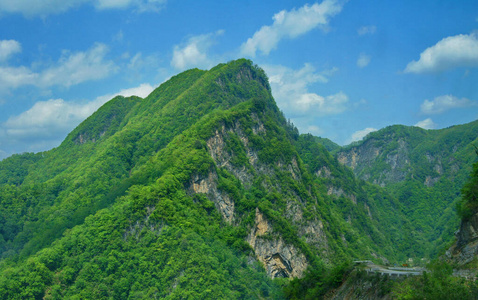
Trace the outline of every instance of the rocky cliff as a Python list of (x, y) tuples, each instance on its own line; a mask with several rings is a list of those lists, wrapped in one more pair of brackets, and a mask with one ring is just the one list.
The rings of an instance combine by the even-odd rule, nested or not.
[[(399, 182), (404, 180), (410, 171), (410, 148), (408, 144), (405, 140), (399, 138), (397, 142), (394, 136), (389, 137), (396, 143), (394, 148), (390, 150), (384, 148), (382, 143), (374, 139), (369, 139), (358, 147), (354, 147), (347, 151), (342, 151), (337, 154), (338, 160), (343, 164), (348, 166), (353, 169), (358, 176), (363, 179), (379, 185), (384, 186), (388, 183)], [(379, 174), (374, 174), (373, 170), (380, 162), (382, 170)]]
[(456, 238), (456, 242), (446, 253), (446, 258), (450, 261), (461, 267), (465, 266), (470, 263), (474, 261), (478, 255), (478, 213), (475, 213), (472, 217), (465, 221), (461, 221), (460, 228), (455, 233)]
[[(287, 208), (283, 214), (286, 219), (297, 227), (297, 234), (299, 238), (303, 238), (318, 251), (328, 249), (327, 238), (320, 219), (304, 222), (303, 217), (306, 202), (312, 197), (311, 191), (302, 194), (290, 189), (288, 185), (282, 183), (278, 175), (289, 177), (297, 184), (302, 185), (303, 171), (297, 162), (301, 159), (294, 154), (289, 160), (281, 159), (268, 163), (259, 158), (260, 152), (249, 139), (267, 138), (268, 132), (261, 117), (256, 112), (246, 118), (249, 128), (237, 120), (228, 124), (221, 124), (206, 141), (206, 148), (215, 165), (207, 174), (195, 174), (191, 177), (188, 190), (190, 194), (204, 194), (211, 200), (226, 222), (239, 227), (245, 215), (235, 210), (235, 195), (230, 193), (221, 183), (219, 172), (225, 171), (233, 177), (242, 188), (249, 189), (258, 178), (269, 178), (260, 182), (263, 190), (272, 190), (281, 191), (282, 199)], [(289, 241), (285, 241), (280, 231), (274, 229), (273, 221), (268, 219), (259, 208), (255, 208), (255, 223), (250, 227), (250, 231), (245, 240), (254, 250), (257, 260), (263, 264), (270, 278), (281, 277), (302, 277), (309, 263), (302, 250)], [(323, 259), (329, 260), (333, 254), (329, 251), (323, 251)]]

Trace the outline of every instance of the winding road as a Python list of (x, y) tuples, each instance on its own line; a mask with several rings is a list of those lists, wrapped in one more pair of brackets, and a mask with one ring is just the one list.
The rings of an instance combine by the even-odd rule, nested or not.
[(415, 268), (393, 267), (388, 267), (380, 265), (375, 264), (370, 261), (355, 261), (354, 263), (357, 265), (361, 265), (367, 273), (377, 273), (382, 275), (395, 276), (399, 277), (402, 276), (413, 276), (422, 275), (426, 269), (422, 268)]

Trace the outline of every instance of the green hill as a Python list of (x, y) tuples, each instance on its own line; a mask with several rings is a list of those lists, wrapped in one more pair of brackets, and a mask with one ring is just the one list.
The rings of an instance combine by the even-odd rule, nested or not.
[(43, 153), (16, 155), (0, 162), (0, 299), (106, 299), (167, 298), (216, 299), (301, 297), (306, 294), (316, 297), (338, 283), (345, 264), (353, 259), (371, 259), (382, 262), (397, 262), (422, 254), (417, 242), (426, 239), (406, 217), (407, 206), (386, 190), (356, 178), (353, 173), (328, 152), (321, 141), (310, 135), (300, 135), (295, 127), (288, 123), (274, 102), (265, 72), (243, 59), (219, 65), (208, 71), (190, 70), (171, 78), (144, 99), (117, 97), (111, 100), (69, 134), (59, 147)]

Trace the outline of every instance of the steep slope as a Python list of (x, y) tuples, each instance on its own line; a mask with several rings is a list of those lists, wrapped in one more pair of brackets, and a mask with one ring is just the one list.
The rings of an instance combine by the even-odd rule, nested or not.
[[(191, 70), (175, 76), (144, 99), (117, 97), (101, 108), (72, 132), (58, 148), (44, 153), (12, 157), (0, 163), (1, 184), (0, 189), (0, 232), (3, 236), (0, 266), (0, 298), (187, 298), (279, 298), (283, 295), (280, 285), (286, 282), (271, 278), (298, 277), (312, 278), (319, 288), (328, 266), (354, 258), (401, 259), (407, 254), (401, 247), (414, 249), (407, 233), (409, 226), (399, 203), (385, 191), (356, 179), (350, 171), (338, 163), (317, 140), (310, 136), (299, 136), (297, 129), (287, 122), (275, 104), (264, 72), (246, 59), (219, 65), (209, 71)], [(18, 165), (18, 174), (12, 171)]]
[[(458, 206), (459, 212), (461, 219), (459, 230), (455, 231), (456, 241), (450, 249), (446, 253), (446, 258), (457, 266), (471, 268), (476, 270), (478, 267), (478, 187), (478, 162), (473, 163), (473, 169), (467, 181), (462, 190), (462, 198)], [(478, 150), (476, 147), (475, 151), (478, 156)]]
[[(327, 205), (331, 210), (339, 215), (339, 219), (347, 221), (339, 228), (349, 228), (350, 232), (355, 232), (353, 239), (363, 239), (363, 233), (374, 241), (368, 245), (379, 245), (387, 256), (395, 262), (404, 261), (407, 257), (421, 255), (422, 249), (417, 245), (417, 241), (425, 239), (420, 233), (413, 233), (413, 226), (405, 216), (403, 205), (395, 198), (381, 188), (358, 179), (354, 175), (351, 169), (342, 164), (326, 150), (321, 141), (310, 135), (302, 135), (299, 140), (297, 148), (310, 173), (314, 174), (322, 195), (328, 199)], [(370, 257), (376, 257), (376, 253), (371, 253)], [(342, 235), (341, 239), (349, 240)], [(388, 263), (385, 259), (382, 263)]]
[(383, 187), (399, 200), (404, 207), (406, 215), (414, 226), (414, 233), (422, 233), (426, 238), (423, 245), (425, 252), (428, 256), (433, 256), (451, 241), (454, 232), (458, 225), (458, 220), (455, 210), (455, 206), (460, 197), (460, 191), (470, 170), (471, 163), (474, 158), (472, 143), (477, 140), (478, 121), (440, 130), (425, 130), (416, 127), (392, 126), (370, 134), (362, 141), (344, 148), (337, 152), (337, 157), (340, 162), (352, 168), (358, 177)]
[[(241, 68), (239, 63), (237, 66), (229, 66), (229, 73), (221, 71), (221, 65), (210, 71), (191, 70), (174, 77), (160, 87), (144, 100), (134, 97), (128, 98), (118, 97), (109, 102), (72, 132), (58, 148), (41, 154), (38, 162), (30, 166), (22, 181), (22, 185), (15, 187), (11, 185), (2, 189), (1, 198), (11, 202), (17, 199), (14, 205), (6, 204), (8, 212), (8, 230), (0, 231), (5, 240), (2, 256), (7, 256), (19, 252), (25, 256), (50, 243), (66, 229), (82, 223), (85, 217), (110, 204), (139, 178), (131, 178), (132, 171), (147, 161), (150, 156), (166, 146), (173, 138), (204, 115), (214, 110), (229, 107), (255, 95), (259, 87), (247, 85), (256, 83), (264, 89), (263, 83), (242, 76), (255, 76), (251, 74), (243, 74), (233, 68)], [(241, 87), (237, 87), (237, 80), (245, 81)], [(223, 84), (211, 84), (215, 79)], [(231, 79), (232, 73), (240, 75)]]

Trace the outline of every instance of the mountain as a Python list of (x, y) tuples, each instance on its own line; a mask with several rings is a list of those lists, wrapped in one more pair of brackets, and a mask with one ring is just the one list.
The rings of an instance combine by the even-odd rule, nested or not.
[(295, 127), (287, 121), (273, 100), (267, 75), (250, 61), (242, 59), (217, 66), (208, 71), (193, 69), (174, 76), (146, 97), (116, 97), (107, 103), (70, 133), (59, 147), (42, 153), (15, 155), (0, 162), (0, 299), (60, 299), (209, 298), (224, 299), (247, 298), (316, 298), (338, 284), (350, 261), (354, 259), (372, 259), (383, 263), (404, 261), (407, 257), (419, 257), (424, 251), (418, 242), (428, 239), (409, 218), (410, 204), (395, 196), (396, 192), (357, 178), (352, 171), (326, 149), (338, 149), (334, 143), (308, 135), (300, 135)]
[[(398, 200), (403, 205), (406, 218), (411, 221), (413, 228), (412, 232), (416, 241), (423, 245), (420, 254), (429, 257), (434, 257), (452, 242), (454, 232), (458, 228), (459, 220), (455, 208), (461, 196), (460, 191), (466, 180), (476, 156), (472, 145), (477, 143), (478, 121), (470, 123), (439, 130), (426, 130), (416, 127), (410, 127), (398, 125), (388, 127), (368, 135), (364, 140), (341, 149), (336, 152), (337, 157), (340, 162), (352, 168), (356, 176), (364, 180), (381, 186)], [(424, 240), (418, 240), (420, 233)]]

